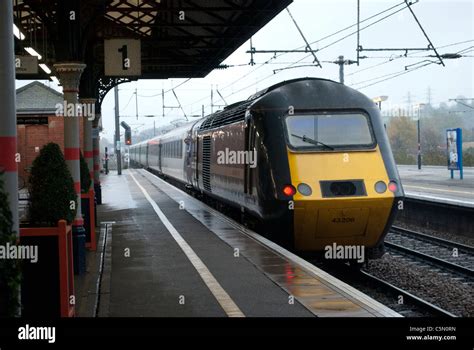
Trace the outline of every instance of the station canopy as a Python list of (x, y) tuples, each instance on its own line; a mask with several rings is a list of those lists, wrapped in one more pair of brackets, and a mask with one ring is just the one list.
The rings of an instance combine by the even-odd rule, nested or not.
[[(42, 56), (39, 62), (51, 68), (54, 63), (75, 60), (85, 62), (97, 77), (104, 76), (104, 39), (119, 38), (141, 39), (141, 72), (140, 79), (154, 79), (203, 77), (216, 68), (234, 51), (293, 1), (291, 0), (87, 0), (12, 0), (14, 4), (14, 22), (24, 36), (24, 41), (16, 37), (15, 46), (16, 54), (25, 54), (25, 49), (31, 47)], [(70, 12), (71, 6), (79, 11), (78, 18), (80, 25), (71, 30)], [(38, 75), (29, 75), (17, 76), (17, 79), (48, 79), (50, 75), (40, 69)]]

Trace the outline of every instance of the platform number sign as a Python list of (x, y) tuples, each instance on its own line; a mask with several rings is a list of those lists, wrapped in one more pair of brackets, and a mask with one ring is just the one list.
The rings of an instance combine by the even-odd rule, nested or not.
[(141, 41), (137, 39), (106, 39), (104, 42), (104, 62), (105, 66), (104, 68), (106, 76), (123, 77), (132, 76), (137, 77), (141, 75)]
[(38, 58), (34, 56), (15, 55), (15, 64), (16, 74), (19, 75), (33, 75), (38, 74)]
[(448, 168), (451, 172), (451, 178), (453, 178), (453, 173), (456, 169), (460, 171), (460, 177), (462, 180), (463, 176), (462, 151), (462, 129), (457, 128), (455, 129), (450, 129), (446, 130), (447, 148), (447, 162)]

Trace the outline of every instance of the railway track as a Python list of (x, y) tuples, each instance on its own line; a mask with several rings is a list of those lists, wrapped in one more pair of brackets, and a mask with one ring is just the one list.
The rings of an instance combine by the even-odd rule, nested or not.
[(392, 254), (400, 255), (405, 258), (417, 262), (426, 263), (443, 272), (454, 276), (452, 277), (464, 279), (466, 283), (473, 283), (474, 273), (474, 248), (470, 246), (465, 245), (455, 242), (398, 227), (392, 227), (385, 240), (385, 245)]
[[(398, 227), (393, 227), (387, 236), (385, 242), (388, 251), (393, 257), (417, 266), (443, 276), (450, 278), (452, 282), (468, 286), (474, 286), (474, 247)], [(397, 283), (397, 279), (385, 278), (383, 274), (373, 275), (363, 268), (356, 273), (354, 268), (328, 267), (323, 264), (317, 264), (323, 269), (389, 307), (406, 317), (456, 317), (460, 308), (454, 305), (440, 303), (443, 307), (447, 307), (448, 311), (430, 302), (437, 299), (428, 291), (421, 289), (413, 289), (404, 290), (408, 286)]]
[(320, 261), (310, 261), (315, 265), (341, 280), (360, 290), (366, 294), (397, 312), (405, 317), (457, 317), (457, 316), (405, 290), (379, 278), (363, 270), (359, 270), (344, 264), (329, 265)]
[[(393, 309), (406, 317), (411, 317), (414, 313), (417, 317), (417, 313), (424, 315), (442, 317), (455, 317), (457, 316), (423, 299), (385, 281), (377, 277), (372, 275), (365, 271), (361, 270), (360, 274), (376, 288), (381, 289), (385, 291), (397, 300), (397, 304), (391, 303), (392, 310)], [(402, 305), (399, 301), (403, 301)]]

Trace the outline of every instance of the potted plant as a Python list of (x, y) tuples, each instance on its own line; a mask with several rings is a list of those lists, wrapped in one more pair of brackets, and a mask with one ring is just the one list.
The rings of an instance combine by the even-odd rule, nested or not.
[(74, 220), (76, 212), (76, 206), (71, 202), (76, 202), (76, 194), (74, 188), (74, 183), (59, 145), (52, 143), (48, 143), (41, 150), (38, 156), (33, 162), (29, 179), (29, 192), (30, 196), (29, 217), (30, 224), (39, 225), (56, 226), (59, 220), (66, 220), (69, 224)]
[(74, 292), (73, 265), (73, 241), (71, 224), (76, 214), (76, 196), (73, 180), (66, 163), (60, 147), (54, 143), (49, 143), (42, 148), (38, 156), (33, 163), (29, 179), (29, 191), (30, 195), (29, 212), (29, 223), (20, 227), (20, 241), (22, 245), (38, 247), (38, 262), (23, 261), (23, 277), (21, 290), (23, 310), (23, 317), (35, 317), (39, 316), (47, 318), (74, 316), (74, 303), (69, 302), (73, 299)]
[[(19, 289), (21, 281), (20, 265), (18, 260), (14, 259), (0, 259), (0, 317), (11, 317), (18, 316), (20, 308), (19, 301)], [(13, 230), (12, 214), (8, 202), (8, 197), (4, 190), (4, 186), (3, 173), (0, 173), (0, 245), (5, 246), (9, 245), (12, 246), (17, 244), (17, 238), (16, 234)]]

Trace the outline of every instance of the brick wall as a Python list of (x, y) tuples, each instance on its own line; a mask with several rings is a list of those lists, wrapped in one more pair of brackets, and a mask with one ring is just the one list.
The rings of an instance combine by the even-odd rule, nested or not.
[[(40, 125), (31, 124), (29, 125), (18, 125), (17, 128), (18, 141), (17, 142), (18, 152), (21, 156), (21, 161), (18, 165), (19, 176), (23, 178), (25, 182), (27, 182), (28, 176), (28, 170), (31, 166), (34, 160), (38, 155), (41, 148), (46, 144), (50, 142), (56, 143), (60, 146), (62, 151), (64, 152), (64, 117), (57, 117), (53, 115), (48, 115), (48, 124)], [(80, 127), (80, 141), (81, 151), (83, 151), (83, 140), (84, 124), (85, 118), (81, 118)], [(38, 115), (34, 116), (28, 115), (28, 117), (45, 117), (45, 115)], [(17, 118), (21, 118), (23, 116), (18, 114)]]

